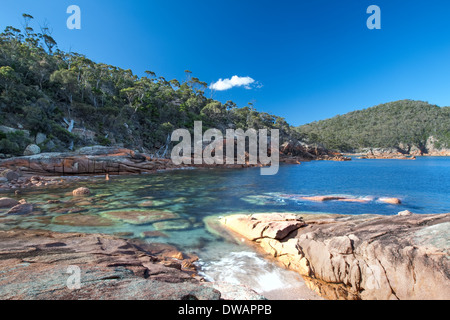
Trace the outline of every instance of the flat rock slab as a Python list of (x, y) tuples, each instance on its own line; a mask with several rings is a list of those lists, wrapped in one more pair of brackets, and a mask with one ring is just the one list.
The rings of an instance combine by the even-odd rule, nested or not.
[(297, 215), (279, 214), (275, 213), (273, 214), (257, 214), (249, 216), (245, 215), (236, 215), (228, 217), (222, 219), (223, 224), (234, 231), (253, 241), (262, 238), (271, 238), (280, 240), (284, 238), (293, 231), (305, 225), (301, 217)]
[[(175, 248), (165, 245), (160, 249), (156, 243), (147, 250), (145, 243), (131, 242), (110, 236), (96, 234), (58, 233), (48, 231), (12, 230), (0, 232), (0, 299), (27, 300), (83, 299), (96, 300), (149, 300), (190, 299), (215, 300), (221, 297), (220, 292), (203, 284), (197, 276), (190, 271), (184, 270), (183, 266), (185, 261), (183, 255), (178, 254), (177, 259), (164, 255), (169, 252), (176, 252)], [(76, 290), (74, 272), (79, 269), (80, 288)]]
[(75, 213), (73, 214), (64, 214), (56, 217), (52, 219), (52, 223), (58, 225), (79, 226), (96, 227), (109, 226), (113, 226), (116, 222), (112, 220), (99, 216), (83, 214)]
[(398, 205), (402, 203), (400, 199), (396, 198), (380, 198), (379, 201), (385, 203), (389, 204)]
[(0, 160), (0, 167), (11, 169), (18, 170), (25, 175), (36, 175), (34, 174), (53, 176), (69, 174), (70, 175), (110, 174), (112, 175), (131, 174), (138, 174), (146, 172), (155, 172), (162, 169), (167, 169), (176, 167), (169, 159), (151, 159), (148, 155), (137, 156), (134, 151), (128, 149), (120, 148), (95, 146), (80, 149), (76, 152), (60, 153), (41, 153), (39, 154)]
[(295, 225), (293, 232), (263, 232), (279, 227), (281, 231), (295, 221), (289, 213), (283, 221), (283, 215), (277, 214), (271, 219), (271, 214), (235, 215), (221, 219), (222, 224), (227, 228), (253, 241), (257, 246), (277, 259), (287, 268), (294, 270), (302, 275), (310, 287), (326, 298), (333, 299), (450, 299), (450, 214), (394, 216), (364, 215), (297, 215), (304, 218), (301, 226)]

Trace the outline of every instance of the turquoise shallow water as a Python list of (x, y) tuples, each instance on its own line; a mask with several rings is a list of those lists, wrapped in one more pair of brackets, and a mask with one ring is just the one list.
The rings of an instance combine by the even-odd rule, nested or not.
[[(295, 165), (282, 165), (277, 176), (261, 176), (258, 168), (232, 170), (226, 169), (179, 170), (148, 175), (121, 177), (114, 177), (108, 182), (102, 178), (77, 183), (68, 188), (26, 191), (20, 196), (30, 203), (34, 203), (41, 214), (37, 216), (6, 216), (0, 211), (0, 229), (7, 229), (16, 227), (44, 229), (65, 232), (79, 232), (117, 234), (131, 238), (144, 237), (143, 232), (159, 231), (144, 241), (164, 242), (175, 245), (181, 250), (195, 253), (200, 256), (199, 266), (207, 279), (246, 284), (260, 292), (284, 288), (297, 282), (298, 276), (275, 266), (236, 241), (225, 239), (206, 228), (204, 219), (234, 213), (277, 212), (362, 214), (368, 213), (390, 215), (406, 209), (418, 214), (450, 212), (450, 158), (420, 158), (414, 161), (390, 160), (354, 160), (350, 162), (333, 162), (317, 161)], [(109, 212), (116, 210), (142, 212), (150, 210), (167, 216), (167, 220), (158, 222), (144, 221), (110, 220)], [(369, 200), (365, 203), (354, 203), (333, 201), (320, 203), (300, 199), (301, 196), (312, 196), (316, 195), (338, 195)], [(90, 197), (74, 199), (70, 192), (78, 186), (88, 186), (94, 194)], [(85, 221), (88, 225), (58, 224), (58, 219), (68, 217), (75, 220), (82, 218), (101, 218)], [(402, 205), (390, 205), (378, 201), (383, 197), (394, 197), (402, 199)], [(61, 200), (56, 204), (48, 204), (47, 200)], [(89, 225), (93, 221), (99, 226)]]

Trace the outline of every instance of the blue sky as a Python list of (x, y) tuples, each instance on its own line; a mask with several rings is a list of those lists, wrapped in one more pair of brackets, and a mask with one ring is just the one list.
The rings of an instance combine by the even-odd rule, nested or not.
[[(252, 78), (256, 81), (249, 87), (234, 87), (228, 90), (214, 92), (214, 98), (222, 101), (233, 100), (241, 107), (252, 101), (257, 109), (284, 117), (291, 125), (299, 125), (398, 99), (418, 99), (442, 106), (450, 106), (450, 0), (313, 0), (306, 1), (230, 0), (225, 1), (207, 0), (88, 1), (84, 0), (16, 0), (3, 3), (0, 13), (0, 28), (10, 25), (21, 27), (21, 14), (25, 12), (35, 16), (35, 29), (46, 20), (53, 29), (53, 36), (62, 50), (83, 53), (92, 60), (131, 69), (136, 75), (143, 75), (145, 70), (151, 70), (168, 79), (185, 79), (184, 70), (189, 69), (197, 77), (209, 84), (235, 76)], [(81, 9), (81, 30), (69, 30), (66, 26), (67, 15), (66, 10), (69, 5), (78, 5)], [(381, 7), (381, 30), (369, 30), (366, 26), (368, 5), (374, 5)]]

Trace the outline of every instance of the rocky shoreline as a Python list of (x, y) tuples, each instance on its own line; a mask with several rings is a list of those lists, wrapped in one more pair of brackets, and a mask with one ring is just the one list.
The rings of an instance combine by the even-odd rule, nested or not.
[[(220, 283), (206, 283), (198, 275), (194, 266), (195, 258), (186, 255), (167, 245), (155, 243), (150, 245), (139, 239), (128, 240), (102, 234), (62, 233), (48, 231), (15, 229), (0, 232), (0, 240), (2, 244), (0, 251), (0, 299), (189, 299), (265, 299), (246, 287)], [(2, 221), (7, 222), (9, 216), (40, 216), (40, 207), (21, 198), (21, 191), (43, 188), (70, 188), (75, 182), (108, 179), (115, 175), (131, 175), (186, 168), (203, 168), (220, 167), (216, 165), (175, 166), (169, 159), (155, 159), (145, 154), (122, 148), (96, 146), (83, 148), (75, 152), (34, 154), (1, 160), (0, 190), (9, 192), (14, 191), (14, 198), (0, 198), (0, 210), (6, 214), (2, 216)], [(298, 164), (302, 161), (319, 160), (339, 160), (340, 156), (323, 153), (314, 155), (297, 146), (281, 156), (280, 162)], [(73, 265), (80, 267), (85, 277), (82, 281), (83, 291), (69, 290), (66, 285), (67, 268)], [(87, 221), (78, 221), (83, 217), (74, 213), (63, 215), (52, 222), (57, 223), (70, 224), (72, 218), (78, 222), (101, 226), (106, 222), (94, 217)], [(89, 188), (74, 189), (74, 197), (88, 195)], [(255, 166), (247, 164), (219, 166), (229, 168), (242, 168)]]
[[(206, 282), (197, 273), (194, 263), (198, 257), (184, 254), (171, 245), (158, 243), (146, 243), (137, 239), (127, 240), (103, 234), (61, 233), (49, 231), (16, 229), (7, 231), (0, 231), (0, 300), (232, 300), (237, 299), (258, 300), (265, 299), (247, 287), (222, 283)], [(74, 270), (79, 270), (79, 284), (74, 276)]]
[[(147, 209), (123, 211), (119, 210), (106, 210), (103, 215), (87, 215), (84, 209), (74, 204), (84, 202), (91, 205), (88, 200), (92, 192), (84, 186), (71, 191), (72, 200), (65, 202), (56, 199), (45, 202), (62, 214), (55, 216), (48, 216), (41, 210), (42, 203), (29, 202), (25, 199), (4, 197), (0, 199), (0, 300), (161, 300), (261, 300), (265, 298), (246, 286), (217, 282), (207, 282), (199, 275), (196, 264), (198, 257), (193, 254), (187, 254), (171, 244), (145, 241), (149, 238), (168, 237), (165, 233), (159, 230), (172, 229), (169, 224), (179, 216), (168, 211)], [(120, 220), (132, 224), (154, 224), (156, 231), (143, 232), (139, 235), (123, 232), (116, 232), (112, 235), (100, 233), (59, 232), (41, 229), (50, 224), (55, 226), (94, 227), (109, 227), (116, 225)], [(80, 270), (80, 290), (69, 287), (70, 271), (75, 269)], [(23, 219), (36, 224), (32, 227), (20, 226), (16, 222)]]
[[(239, 238), (245, 237), (249, 244), (264, 252), (287, 268), (294, 270), (302, 275), (309, 287), (326, 299), (449, 299), (449, 248), (448, 227), (450, 223), (450, 214), (436, 215), (415, 215), (405, 211), (394, 217), (367, 215), (360, 216), (271, 214), (230, 216), (222, 219), (223, 227)], [(255, 299), (265, 299), (248, 288), (221, 283), (206, 283), (197, 273), (195, 266), (196, 257), (182, 253), (172, 246), (156, 243), (149, 244), (141, 239), (129, 239), (101, 234), (66, 233), (38, 230), (14, 229), (0, 232), (0, 299)], [(157, 159), (125, 149), (94, 147), (67, 154), (42, 154), (4, 160), (0, 164), (3, 171), (0, 180), (0, 190), (15, 190), (15, 198), (0, 198), (0, 210), (6, 212), (2, 221), (7, 221), (9, 215), (40, 215), (40, 209), (20, 197), (20, 189), (67, 187), (80, 180), (109, 179), (110, 175), (127, 175), (179, 169), (187, 166), (175, 166), (167, 159)], [(347, 161), (342, 155), (319, 154), (312, 157), (307, 155), (304, 150), (285, 146), (281, 161), (287, 163), (315, 160)], [(67, 268), (76, 265), (82, 270), (82, 291), (67, 289)], [(302, 200), (321, 202), (326, 201), (364, 202), (368, 200), (333, 196), (302, 197)], [(79, 220), (81, 216), (75, 212), (56, 218), (54, 222), (70, 225), (72, 218)], [(79, 188), (72, 193), (75, 198), (90, 193), (88, 188)], [(383, 198), (379, 201), (399, 205), (402, 200), (395, 198)], [(103, 225), (102, 216), (84, 223)], [(235, 165), (228, 168), (242, 168), (250, 165)], [(203, 165), (196, 168), (211, 168)]]
[[(222, 168), (233, 169), (253, 167), (261, 167), (261, 164), (231, 164), (220, 165), (216, 164), (210, 165), (205, 164), (197, 165), (176, 165), (169, 159), (152, 158), (149, 154), (138, 153), (129, 149), (114, 147), (93, 146), (81, 148), (75, 152), (65, 153), (42, 153), (0, 160), (0, 190), (19, 189), (38, 187), (48, 187), (66, 185), (73, 181), (85, 180), (95, 176), (107, 177), (117, 175), (133, 175), (146, 174), (164, 171), (191, 168)], [(280, 162), (290, 164), (301, 164), (301, 162), (315, 160), (346, 161), (351, 160), (337, 153), (331, 153), (322, 149), (309, 149), (302, 144), (294, 145), (288, 143), (283, 145), (280, 154)]]
[(448, 230), (450, 225), (450, 214), (422, 215), (401, 213), (397, 216), (360, 215), (356, 216), (340, 215), (257, 214), (249, 215), (234, 215), (222, 218), (221, 222), (224, 228), (240, 239), (245, 238), (248, 244), (264, 252), (287, 268), (298, 272), (305, 280), (308, 286), (327, 299), (370, 300), (450, 299), (450, 266), (449, 259), (450, 251)]
[[(184, 268), (191, 259), (184, 259), (183, 255), (172, 248), (161, 248), (139, 245), (125, 240), (103, 235), (68, 233), (59, 233), (47, 231), (16, 230), (0, 231), (2, 247), (0, 253), (0, 299), (114, 299), (147, 299), (170, 298), (181, 299), (187, 296), (191, 296), (201, 299), (218, 299), (221, 295), (216, 291), (199, 285), (200, 280), (192, 276), (192, 270)], [(70, 274), (66, 273), (70, 265), (81, 269), (80, 279), (83, 290), (72, 290), (68, 288), (67, 283)]]
[[(278, 262), (281, 266), (298, 272), (304, 279), (308, 287), (326, 299), (372, 300), (379, 299), (450, 299), (450, 250), (448, 232), (450, 224), (450, 214), (418, 215), (405, 211), (396, 216), (360, 215), (267, 213), (248, 215), (234, 215), (221, 218), (218, 225), (213, 221), (214, 227), (223, 237), (231, 236), (239, 242), (244, 242)], [(198, 274), (195, 264), (197, 257), (191, 254), (187, 255), (171, 245), (159, 243), (148, 243), (138, 238), (129, 239), (103, 234), (63, 233), (44, 230), (15, 229), (0, 231), (0, 299), (207, 299), (265, 299), (249, 288), (222, 283), (207, 283)], [(0, 208), (8, 210), (2, 221), (10, 215), (34, 215), (40, 213), (24, 200), (18, 201), (11, 198), (0, 198)], [(82, 291), (67, 288), (68, 268), (72, 266), (80, 267)], [(74, 189), (74, 198), (86, 188)], [(70, 214), (61, 216), (69, 218)]]
[(362, 150), (361, 152), (351, 153), (344, 153), (345, 156), (353, 157), (357, 157), (360, 159), (388, 159), (411, 160), (415, 160), (419, 157), (446, 157), (450, 156), (450, 149), (435, 149), (430, 147), (430, 149), (422, 150), (415, 148), (375, 148)]
[[(140, 243), (99, 234), (60, 233), (47, 231), (14, 229), (9, 231), (0, 231), (1, 246), (0, 255), (0, 299), (27, 300), (72, 300), (87, 299), (91, 300), (132, 299), (140, 300), (181, 299), (218, 300), (221, 296), (220, 292), (211, 287), (204, 285), (200, 277), (196, 276), (192, 264), (196, 257), (187, 256), (169, 245)], [(71, 272), (74, 267), (80, 269), (80, 288), (69, 287)]]

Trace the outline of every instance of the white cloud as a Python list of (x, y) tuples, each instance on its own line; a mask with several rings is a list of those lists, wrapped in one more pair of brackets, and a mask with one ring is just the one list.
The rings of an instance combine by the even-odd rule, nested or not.
[(240, 77), (235, 75), (230, 79), (220, 79), (216, 82), (211, 84), (209, 87), (211, 90), (222, 91), (228, 90), (234, 87), (239, 87), (243, 86), (246, 89), (250, 89), (252, 88), (251, 84), (256, 84), (258, 88), (262, 86), (261, 85), (253, 79), (250, 77)]

